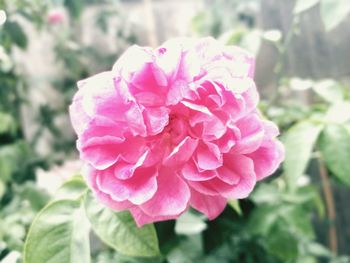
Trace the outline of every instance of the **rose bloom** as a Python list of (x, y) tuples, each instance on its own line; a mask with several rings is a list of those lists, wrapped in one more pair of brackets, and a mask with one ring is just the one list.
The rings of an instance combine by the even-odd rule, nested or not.
[(223, 45), (211, 38), (202, 39), (176, 39), (166, 42), (157, 49), (135, 46), (130, 47), (116, 63), (111, 71), (104, 72), (78, 82), (79, 89), (74, 98), (70, 110), (71, 121), (78, 136), (77, 145), (81, 158), (87, 165), (86, 177), (89, 185), (99, 200), (110, 208), (118, 211), (128, 209), (139, 226), (152, 222), (177, 218), (191, 206), (204, 214), (210, 219), (217, 217), (224, 209), (228, 199), (239, 199), (247, 197), (258, 181), (272, 174), (280, 164), (284, 156), (283, 146), (276, 138), (279, 130), (273, 123), (263, 119), (256, 108), (259, 96), (253, 80), (254, 66), (254, 58), (247, 52), (237, 47)]
[(49, 11), (47, 18), (48, 23), (51, 25), (55, 25), (63, 23), (66, 19), (66, 15), (64, 10), (62, 9), (56, 8), (58, 9), (53, 9)]

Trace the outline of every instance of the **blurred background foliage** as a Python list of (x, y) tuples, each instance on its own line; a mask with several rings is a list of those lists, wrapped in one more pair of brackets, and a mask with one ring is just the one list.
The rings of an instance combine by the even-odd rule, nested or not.
[[(349, 28), (350, 3), (346, 0), (279, 0), (279, 5), (289, 6), (288, 25), (281, 28), (263, 25), (259, 19), (268, 5), (274, 5), (277, 1), (247, 0), (198, 0), (200, 9), (190, 20), (188, 35), (201, 36), (212, 35), (224, 43), (238, 45), (252, 51), (257, 57), (257, 83), (261, 82), (262, 99), (260, 107), (263, 114), (277, 123), (281, 130), (281, 137), (286, 147), (286, 159), (282, 167), (271, 177), (258, 185), (250, 198), (238, 201), (232, 199), (222, 215), (210, 222), (194, 211), (189, 211), (176, 221), (155, 223), (162, 257), (149, 259), (128, 257), (117, 253), (91, 233), (92, 262), (104, 263), (113, 262), (222, 262), (311, 263), (322, 262), (343, 263), (350, 262), (350, 220), (348, 205), (345, 199), (350, 197), (350, 100), (349, 75), (337, 76), (325, 72), (318, 76), (314, 74), (292, 75), (290, 52), (299, 41), (308, 38), (303, 29), (306, 17), (311, 14), (319, 19), (322, 26), (321, 33), (333, 36), (342, 32), (338, 27)], [(54, 191), (49, 187), (50, 183), (59, 185), (67, 178), (79, 172), (79, 168), (71, 168), (65, 164), (77, 158), (75, 139), (68, 122), (67, 109), (76, 88), (76, 81), (109, 68), (124, 49), (135, 43), (152, 44), (159, 39), (156, 28), (162, 26), (154, 9), (172, 3), (164, 0), (156, 7), (157, 0), (153, 1), (33, 0), (0, 0), (0, 229), (0, 262), (22, 262), (22, 250), (27, 231), (35, 215), (52, 197)], [(51, 40), (49, 50), (52, 56), (53, 72), (42, 80), (36, 76), (35, 67), (42, 61), (35, 61), (28, 50), (30, 45), (40, 40), (43, 35)], [(259, 69), (270, 67), (271, 77), (267, 86), (259, 76)], [(140, 6), (137, 14), (142, 16), (141, 24), (137, 24), (128, 6)], [(272, 57), (262, 55), (264, 48), (274, 52)], [(105, 47), (98, 42), (99, 36), (103, 36), (100, 42), (109, 41), (110, 46)], [(27, 64), (35, 70), (26, 70), (22, 63), (27, 60)], [(86, 35), (92, 32), (94, 41), (87, 40)], [(332, 67), (336, 67), (337, 60), (327, 61)], [(291, 54), (302, 59), (303, 52)]]

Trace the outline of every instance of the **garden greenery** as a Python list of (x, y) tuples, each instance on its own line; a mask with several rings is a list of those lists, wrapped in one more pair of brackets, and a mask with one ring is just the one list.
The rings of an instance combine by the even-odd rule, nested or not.
[[(276, 94), (260, 103), (261, 112), (278, 124), (286, 151), (286, 159), (280, 169), (266, 181), (259, 184), (250, 197), (240, 201), (232, 200), (220, 216), (211, 222), (191, 208), (178, 219), (146, 225), (139, 229), (128, 212), (115, 212), (101, 205), (93, 196), (80, 175), (74, 175), (60, 187), (55, 195), (51, 195), (37, 186), (36, 173), (38, 169), (49, 169), (65, 161), (66, 156), (74, 153), (74, 138), (65, 137), (62, 128), (53, 120), (67, 113), (67, 108), (76, 90), (75, 82), (100, 70), (107, 69), (120, 52), (109, 54), (90, 46), (84, 46), (77, 35), (81, 26), (80, 18), (85, 8), (95, 1), (72, 0), (52, 1), (0, 0), (0, 9), (6, 12), (5, 22), (0, 25), (0, 241), (0, 260), (5, 262), (14, 257), (18, 263), (117, 262), (220, 262), (312, 263), (321, 261), (336, 263), (350, 262), (349, 256), (337, 255), (337, 235), (343, 234), (340, 229), (335, 229), (334, 220), (337, 215), (333, 195), (333, 185), (350, 186), (350, 98), (349, 85), (342, 81), (330, 79), (318, 80), (293, 78), (285, 75), (285, 52), (298, 29), (298, 18), (316, 7), (327, 31), (333, 31), (346, 17), (350, 11), (348, 0), (299, 0), (295, 3), (292, 28), (286, 36), (276, 30), (264, 31), (256, 27), (252, 13), (259, 9), (260, 1), (217, 1), (195, 17), (193, 27), (198, 35), (212, 35), (229, 44), (236, 44), (257, 53), (262, 42), (271, 43), (279, 52), (279, 62), (276, 67), (277, 87)], [(55, 108), (48, 104), (40, 106), (38, 111), (37, 130), (32, 138), (27, 138), (23, 120), (23, 107), (31, 107), (26, 95), (32, 89), (14, 59), (14, 53), (18, 48), (24, 51), (31, 40), (22, 28), (21, 19), (33, 24), (39, 30), (49, 32), (55, 40), (55, 53), (57, 60), (66, 69), (52, 81), (53, 86), (64, 98), (63, 104)], [(69, 30), (63, 33), (47, 25), (47, 14), (58, 3), (68, 10)], [(121, 21), (126, 21), (118, 5), (112, 5), (112, 1), (104, 1), (110, 8), (105, 9), (96, 16), (96, 27), (105, 32), (110, 30), (108, 20), (116, 15)], [(55, 138), (50, 155), (40, 155), (38, 143), (44, 132), (50, 132)], [(137, 40), (134, 35), (125, 24), (114, 32), (125, 48)], [(328, 222), (326, 246), (319, 243), (314, 225), (315, 221)], [(302, 94), (308, 94), (309, 103), (301, 105), (294, 97)], [(233, 15), (221, 15), (222, 11)]]

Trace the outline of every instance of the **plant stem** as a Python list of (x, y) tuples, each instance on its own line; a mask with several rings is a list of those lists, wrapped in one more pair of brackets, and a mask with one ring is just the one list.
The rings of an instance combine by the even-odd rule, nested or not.
[(329, 244), (331, 251), (335, 254), (337, 254), (337, 234), (335, 222), (336, 218), (336, 211), (335, 206), (332, 189), (329, 180), (329, 176), (327, 170), (323, 161), (321, 157), (318, 160), (319, 168), (319, 172), (322, 184), (323, 192), (326, 204), (328, 221), (329, 221), (329, 230), (328, 234), (329, 238)]

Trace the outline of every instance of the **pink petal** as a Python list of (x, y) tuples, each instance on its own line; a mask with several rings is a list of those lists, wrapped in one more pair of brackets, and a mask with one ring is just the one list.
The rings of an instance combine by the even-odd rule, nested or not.
[(206, 107), (202, 105), (196, 104), (186, 101), (181, 101), (180, 103), (184, 105), (190, 109), (194, 110), (195, 111), (200, 112), (207, 115), (212, 116), (212, 114), (207, 107)]
[(237, 140), (240, 136), (240, 132), (238, 128), (237, 127), (234, 127), (227, 129), (225, 134), (220, 138), (216, 141), (216, 144), (219, 148), (221, 153), (225, 153), (229, 152), (236, 143)]
[(256, 183), (256, 178), (253, 161), (249, 158), (242, 155), (232, 155), (226, 154), (224, 158), (225, 167), (231, 171), (232, 182), (235, 182), (237, 174), (240, 178), (239, 182), (233, 186), (230, 190), (224, 193), (223, 192), (223, 197), (237, 199), (246, 198), (250, 193), (253, 189)]
[(192, 181), (205, 181), (216, 177), (218, 175), (217, 174), (216, 170), (208, 170), (198, 171), (198, 169), (194, 162), (192, 161), (190, 161), (186, 163), (181, 170), (181, 175), (186, 179)]
[(80, 156), (83, 160), (87, 161), (94, 167), (101, 170), (109, 167), (115, 163), (119, 158), (119, 146), (123, 141), (124, 139), (116, 137), (110, 136), (105, 136), (103, 137), (94, 137), (90, 139), (82, 145), (80, 140), (77, 141), (77, 144), (80, 151)]
[[(253, 189), (256, 182), (256, 178), (254, 170), (253, 161), (249, 158), (242, 155), (231, 155), (225, 154), (224, 161), (225, 170), (225, 174), (220, 175), (225, 178), (226, 183), (222, 180), (218, 174), (218, 177), (207, 181), (197, 182), (192, 181), (188, 181), (189, 185), (197, 191), (203, 194), (208, 195), (220, 195), (226, 198), (230, 198), (237, 199), (246, 198)], [(239, 181), (235, 184), (229, 184), (227, 183), (230, 179), (232, 183), (237, 182), (237, 176), (239, 176)]]
[(144, 110), (143, 115), (144, 117), (148, 135), (155, 135), (161, 132), (164, 128), (169, 122), (169, 109), (168, 109), (164, 107), (160, 107), (158, 108), (149, 108)]
[(209, 141), (213, 140), (218, 139), (224, 135), (226, 131), (226, 127), (225, 126), (221, 121), (221, 120), (213, 116), (210, 121), (206, 122), (203, 123), (203, 135), (202, 135), (204, 140), (208, 140)]
[(133, 207), (129, 209), (138, 227), (142, 227), (143, 225), (155, 222), (163, 221), (168, 220), (175, 219), (180, 215), (161, 216), (151, 216), (142, 211), (139, 207)]
[(128, 201), (124, 201), (120, 202), (114, 200), (107, 194), (101, 191), (97, 185), (96, 181), (97, 177), (97, 174), (100, 173), (90, 166), (91, 167), (86, 167), (84, 174), (88, 184), (92, 189), (97, 199), (101, 201), (103, 204), (112, 209), (117, 211), (121, 211), (129, 208), (133, 206), (133, 204)]
[(125, 113), (125, 117), (128, 123), (129, 128), (131, 132), (134, 136), (140, 135), (141, 136), (145, 136), (146, 134), (146, 126), (143, 118), (141, 109), (137, 106), (135, 104), (132, 108), (131, 106), (130, 109)]
[(120, 160), (113, 166), (114, 170), (114, 175), (119, 179), (124, 180), (129, 178), (132, 177), (136, 169), (140, 167), (144, 164), (145, 159), (146, 159), (149, 152), (147, 150), (139, 159), (135, 164), (126, 163), (126, 162)]
[(264, 137), (264, 128), (261, 121), (260, 117), (256, 114), (251, 114), (239, 120), (236, 125), (240, 131), (241, 135), (241, 139), (237, 141), (235, 147), (234, 145), (233, 151), (237, 153), (245, 154), (253, 152), (260, 147), (261, 144)]
[(178, 216), (187, 208), (190, 197), (190, 191), (188, 186), (177, 174), (173, 169), (161, 169), (157, 178), (158, 188), (155, 194), (152, 199), (141, 205), (140, 207), (147, 215), (152, 216)]
[(192, 156), (198, 144), (198, 140), (187, 136), (184, 140), (179, 143), (168, 156), (164, 159), (163, 164), (163, 165), (168, 166), (174, 167), (174, 166), (178, 167), (181, 166), (189, 160)]
[(174, 41), (166, 41), (162, 46), (157, 49), (155, 59), (155, 63), (165, 74), (169, 82), (172, 82), (176, 76), (181, 59), (181, 47), (178, 43), (174, 43)]
[(217, 168), (221, 166), (222, 164), (222, 157), (219, 149), (215, 144), (209, 143), (205, 143), (207, 144), (202, 144), (197, 148), (195, 158), (197, 165), (200, 169), (207, 170), (212, 170)]
[(256, 173), (257, 180), (261, 180), (275, 172), (284, 158), (284, 147), (281, 142), (273, 139), (265, 141), (261, 147), (254, 152), (248, 155), (254, 162), (254, 169)]
[(151, 199), (154, 195), (157, 190), (157, 182), (156, 178), (157, 174), (155, 169), (147, 168), (141, 168), (136, 170), (131, 178), (123, 180), (119, 180), (114, 176), (114, 172), (106, 170), (97, 174), (97, 184), (99, 189), (103, 192), (110, 195), (112, 199), (120, 202), (123, 201), (128, 200), (134, 204), (139, 205)]
[(203, 213), (211, 220), (215, 219), (218, 215), (220, 215), (225, 208), (227, 203), (226, 199), (220, 196), (209, 196), (202, 194), (191, 188), (191, 194), (190, 205), (197, 210)]

